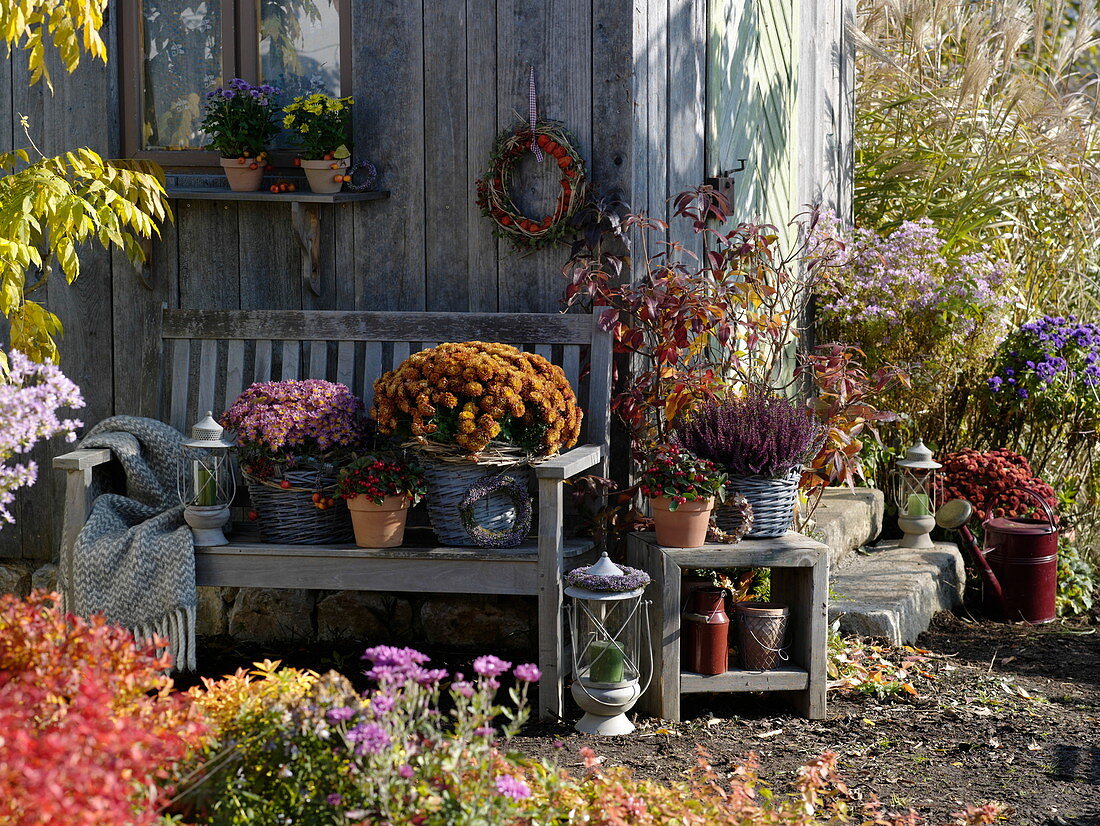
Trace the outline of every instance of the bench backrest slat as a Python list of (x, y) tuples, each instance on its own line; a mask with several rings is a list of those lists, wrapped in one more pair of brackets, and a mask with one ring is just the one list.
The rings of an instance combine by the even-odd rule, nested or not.
[(323, 311), (253, 311), (165, 309), (162, 320), (165, 372), (160, 416), (184, 432), (209, 409), (218, 417), (250, 382), (276, 379), (319, 378), (345, 383), (370, 406), (373, 400), (373, 384), (384, 372), (393, 369), (412, 353), (436, 346), (439, 341), (501, 341), (541, 355), (562, 367), (585, 412), (584, 441), (605, 444), (608, 438), (612, 347), (609, 336), (598, 328), (592, 315), (407, 313)]

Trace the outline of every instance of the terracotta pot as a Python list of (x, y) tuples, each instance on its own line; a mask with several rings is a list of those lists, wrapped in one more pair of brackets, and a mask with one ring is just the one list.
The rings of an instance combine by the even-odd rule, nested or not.
[(409, 497), (397, 496), (387, 496), (381, 504), (377, 504), (365, 495), (360, 495), (346, 501), (350, 512), (357, 546), (368, 548), (386, 548), (400, 546), (403, 542), (408, 509), (412, 503)]
[(670, 500), (666, 497), (655, 497), (650, 500), (658, 544), (665, 547), (686, 548), (700, 547), (705, 544), (708, 526), (715, 499), (689, 501), (678, 506), (675, 511), (669, 510)]
[(319, 194), (334, 194), (341, 190), (343, 183), (334, 180), (335, 176), (344, 174), (348, 166), (348, 159), (343, 159), (327, 161), (323, 160), (302, 160), (300, 165), (304, 171), (311, 190)]
[(264, 165), (257, 163), (257, 169), (250, 168), (253, 162), (246, 158), (246, 163), (241, 164), (237, 158), (221, 158), (220, 163), (223, 168), (231, 190), (243, 192), (257, 191), (260, 187), (264, 173)]

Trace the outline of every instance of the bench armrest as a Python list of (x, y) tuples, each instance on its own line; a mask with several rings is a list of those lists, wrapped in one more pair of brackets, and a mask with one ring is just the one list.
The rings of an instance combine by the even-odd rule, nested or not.
[(567, 479), (581, 471), (592, 467), (599, 463), (603, 455), (603, 448), (599, 445), (587, 444), (572, 449), (534, 466), (536, 476), (540, 479)]
[(110, 461), (112, 457), (110, 450), (103, 448), (79, 449), (53, 458), (53, 468), (68, 471), (80, 471), (87, 470)]

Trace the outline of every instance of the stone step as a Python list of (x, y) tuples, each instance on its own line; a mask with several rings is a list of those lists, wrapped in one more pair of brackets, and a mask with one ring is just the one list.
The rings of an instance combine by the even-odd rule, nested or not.
[(807, 534), (830, 547), (830, 568), (835, 569), (848, 560), (855, 550), (877, 539), (882, 529), (884, 514), (884, 497), (882, 491), (872, 488), (829, 488), (824, 491), (821, 501), (813, 515), (814, 526)]
[(965, 580), (965, 570), (962, 556), (956, 544), (936, 541), (934, 549), (920, 550), (899, 548), (895, 541), (881, 543), (869, 549), (869, 553), (852, 555), (847, 562), (832, 572), (830, 592), (830, 624), (839, 618), (841, 633), (884, 638), (895, 644), (912, 643), (922, 631), (927, 629), (934, 614), (941, 610), (950, 610), (961, 604)]

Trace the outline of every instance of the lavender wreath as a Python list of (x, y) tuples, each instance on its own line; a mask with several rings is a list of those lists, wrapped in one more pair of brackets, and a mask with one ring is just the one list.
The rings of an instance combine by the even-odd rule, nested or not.
[[(497, 475), (473, 484), (466, 490), (459, 505), (459, 514), (464, 527), (476, 546), (490, 548), (510, 548), (522, 544), (530, 527), (532, 516), (531, 500), (527, 490), (518, 480), (506, 475)], [(477, 523), (473, 510), (473, 505), (482, 499), (498, 493), (510, 498), (516, 507), (516, 517), (511, 527), (506, 529), (492, 529), (484, 527)]]
[(617, 565), (625, 572), (620, 576), (605, 576), (588, 574), (590, 566), (577, 568), (567, 573), (565, 577), (568, 584), (591, 591), (604, 592), (626, 592), (642, 588), (649, 584), (652, 580), (649, 574), (642, 570), (623, 565)]

